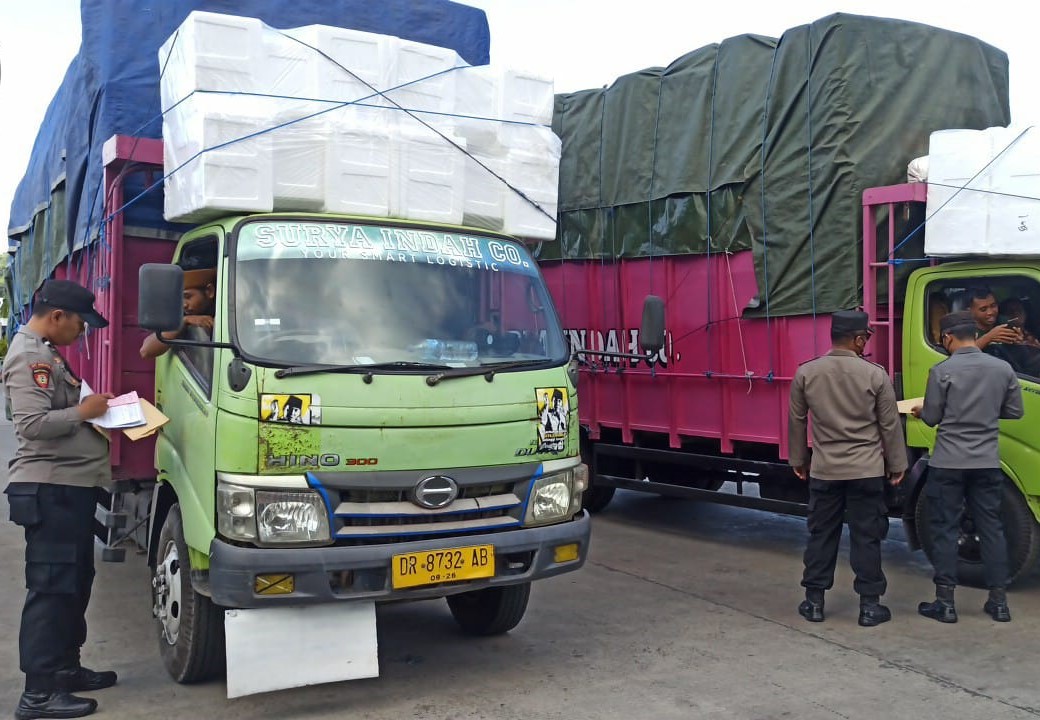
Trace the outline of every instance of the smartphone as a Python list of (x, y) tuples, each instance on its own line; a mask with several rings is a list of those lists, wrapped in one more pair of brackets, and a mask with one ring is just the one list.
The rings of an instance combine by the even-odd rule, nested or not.
[(1020, 318), (1013, 318), (1005, 323), (1005, 326), (1011, 329), (1023, 329), (1023, 324)]

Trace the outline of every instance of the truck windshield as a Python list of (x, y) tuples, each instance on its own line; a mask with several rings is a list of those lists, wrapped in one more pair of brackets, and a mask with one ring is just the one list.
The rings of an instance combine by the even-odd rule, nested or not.
[(234, 282), (234, 318), (239, 346), (246, 355), (279, 364), (373, 365), (391, 363), (433, 363), (454, 367), (470, 367), (520, 361), (566, 362), (566, 344), (540, 274), (525, 247), (511, 241), (459, 233), (299, 219), (272, 219), (247, 222), (238, 230)]

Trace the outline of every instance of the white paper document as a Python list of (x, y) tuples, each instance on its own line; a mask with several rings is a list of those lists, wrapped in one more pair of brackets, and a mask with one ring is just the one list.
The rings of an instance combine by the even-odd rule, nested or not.
[[(146, 424), (143, 410), (136, 391), (130, 392), (108, 400), (109, 409), (105, 414), (89, 421), (99, 427), (109, 429), (117, 429), (135, 427)], [(80, 401), (95, 393), (84, 380), (81, 384)]]

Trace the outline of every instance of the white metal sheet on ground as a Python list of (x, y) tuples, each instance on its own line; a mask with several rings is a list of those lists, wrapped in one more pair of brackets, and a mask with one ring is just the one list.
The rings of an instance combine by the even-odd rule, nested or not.
[(377, 677), (379, 673), (375, 603), (340, 602), (335, 604), (225, 611), (227, 678), (227, 697), (231, 698), (289, 688), (355, 679)]

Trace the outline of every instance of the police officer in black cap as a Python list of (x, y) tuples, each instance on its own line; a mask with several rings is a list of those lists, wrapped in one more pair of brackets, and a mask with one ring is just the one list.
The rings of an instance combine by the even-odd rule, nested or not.
[(970, 311), (945, 315), (940, 321), (941, 343), (951, 357), (931, 367), (922, 406), (913, 409), (913, 413), (929, 426), (939, 426), (924, 491), (927, 495), (931, 530), (934, 539), (935, 601), (919, 603), (920, 615), (946, 623), (957, 622), (953, 591), (957, 583), (958, 534), (963, 505), (966, 499), (978, 532), (989, 595), (983, 609), (995, 621), (1008, 623), (1011, 619), (1005, 590), (1009, 574), (1006, 542), (1000, 516), (1004, 478), (999, 459), (998, 439), (1000, 419), (1022, 419), (1024, 412), (1021, 389), (1015, 372), (1007, 362), (982, 352), (976, 345), (976, 323)]
[[(831, 318), (832, 348), (828, 354), (801, 365), (791, 383), (789, 418), (789, 460), (798, 478), (809, 483), (808, 529), (810, 533), (804, 557), (803, 585), (806, 597), (797, 610), (806, 619), (815, 623), (824, 621), (824, 593), (832, 587), (843, 522), (847, 512), (851, 543), (850, 562), (855, 575), (854, 589), (860, 596), (859, 625), (870, 627), (888, 621), (892, 614), (879, 600), (888, 588), (881, 564), (880, 543), (887, 529), (887, 510), (884, 499), (884, 482), (900, 483), (907, 466), (907, 455), (894, 390), (884, 369), (861, 357), (872, 333), (866, 312), (838, 311)], [(806, 425), (811, 414), (813, 447), (810, 460)]]
[(20, 668), (25, 674), (25, 688), (14, 714), (17, 719), (82, 717), (95, 711), (98, 702), (71, 693), (106, 688), (116, 683), (115, 671), (96, 672), (80, 665), (80, 649), (86, 638), (86, 612), (94, 574), (93, 526), (98, 487), (111, 481), (108, 441), (87, 422), (106, 413), (111, 394), (93, 394), (80, 401), (81, 384), (56, 348), (74, 343), (88, 325), (100, 329), (109, 323), (94, 310), (94, 295), (73, 281), (55, 280), (45, 282), (33, 305), (31, 320), (14, 336), (3, 367), (3, 380), (11, 406), (18, 447), (9, 467), (8, 496), (11, 520), (24, 528), (26, 543), (26, 596), (19, 635)]

